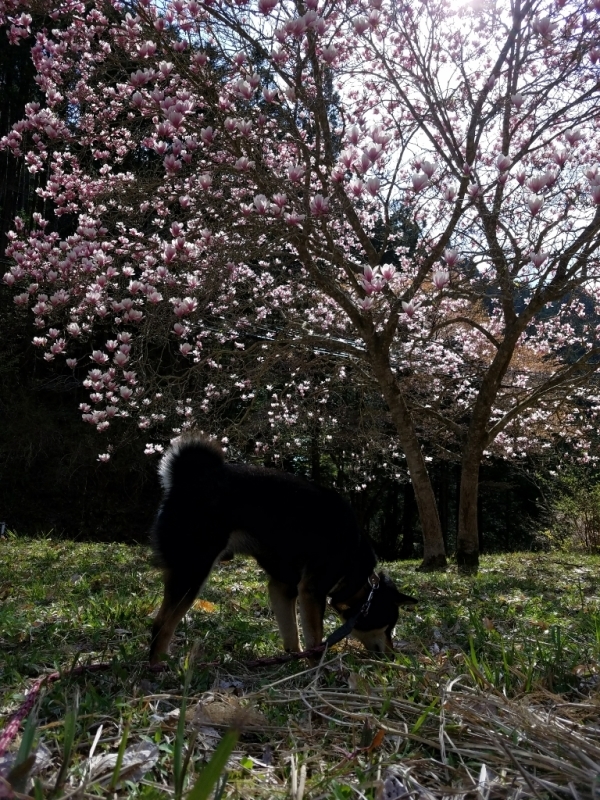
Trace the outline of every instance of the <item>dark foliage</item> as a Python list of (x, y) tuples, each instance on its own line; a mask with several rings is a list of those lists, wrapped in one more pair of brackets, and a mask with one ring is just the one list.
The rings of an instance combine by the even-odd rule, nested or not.
[(114, 441), (115, 449), (110, 465), (97, 462), (98, 450), (105, 447), (96, 431), (81, 422), (78, 404), (84, 397), (79, 381), (68, 372), (60, 372), (41, 361), (31, 342), (32, 332), (30, 321), (13, 311), (12, 292), (4, 287), (0, 289), (0, 468), (0, 519), (19, 534), (53, 533), (77, 538), (126, 541), (145, 541), (155, 507), (157, 488), (155, 463), (143, 455), (142, 436), (129, 433)]

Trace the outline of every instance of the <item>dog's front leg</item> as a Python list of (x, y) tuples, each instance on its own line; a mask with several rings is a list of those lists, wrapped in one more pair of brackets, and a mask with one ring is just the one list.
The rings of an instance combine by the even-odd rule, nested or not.
[(321, 644), (323, 637), (323, 620), (326, 602), (326, 596), (316, 591), (314, 586), (308, 581), (302, 580), (299, 585), (299, 602), (301, 623), (304, 637), (304, 642), (306, 649), (311, 649)]
[(297, 588), (271, 578), (268, 585), (270, 604), (276, 618), (285, 650), (289, 652), (300, 652), (296, 612)]

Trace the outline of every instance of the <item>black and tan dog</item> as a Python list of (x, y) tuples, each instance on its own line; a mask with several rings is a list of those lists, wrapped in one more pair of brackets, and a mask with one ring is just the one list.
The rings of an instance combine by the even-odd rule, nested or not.
[(177, 624), (186, 614), (215, 564), (225, 551), (252, 555), (269, 576), (268, 593), (286, 651), (300, 651), (296, 613), (297, 599), (306, 649), (321, 644), (326, 597), (345, 620), (352, 618), (363, 606), (370, 592), (369, 580), (378, 583), (368, 610), (357, 619), (352, 634), (370, 650), (378, 652), (393, 651), (391, 635), (398, 618), (398, 605), (412, 605), (416, 600), (400, 593), (385, 574), (374, 575), (376, 558), (368, 541), (361, 535), (352, 509), (340, 495), (283, 472), (226, 463), (220, 448), (193, 434), (179, 438), (162, 459), (159, 471), (165, 495), (153, 529), (154, 550), (164, 571), (164, 599), (153, 626), (150, 661), (156, 664), (167, 650)]

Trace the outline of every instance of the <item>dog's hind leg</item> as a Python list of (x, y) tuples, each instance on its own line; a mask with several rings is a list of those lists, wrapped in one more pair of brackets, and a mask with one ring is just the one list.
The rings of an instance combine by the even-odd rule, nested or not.
[(271, 578), (268, 585), (270, 604), (275, 615), (285, 650), (289, 652), (299, 652), (300, 648), (298, 634), (296, 611), (297, 588)]
[(317, 591), (311, 582), (303, 579), (299, 585), (299, 600), (300, 616), (306, 650), (321, 645), (323, 637), (323, 620), (326, 602), (326, 596)]
[(200, 571), (192, 573), (170, 569), (165, 569), (164, 574), (164, 594), (163, 601), (153, 625), (149, 659), (151, 664), (157, 664), (167, 651), (177, 625), (183, 618), (193, 603), (207, 575), (203, 575)]

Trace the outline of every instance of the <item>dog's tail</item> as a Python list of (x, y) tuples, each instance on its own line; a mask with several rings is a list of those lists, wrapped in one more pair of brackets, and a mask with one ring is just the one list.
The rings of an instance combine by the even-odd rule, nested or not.
[(224, 463), (223, 452), (217, 443), (212, 442), (197, 434), (188, 434), (180, 437), (172, 444), (161, 460), (159, 467), (159, 476), (164, 491), (168, 492), (175, 484), (182, 487), (189, 483), (197, 484), (204, 474), (211, 472), (222, 467)]

